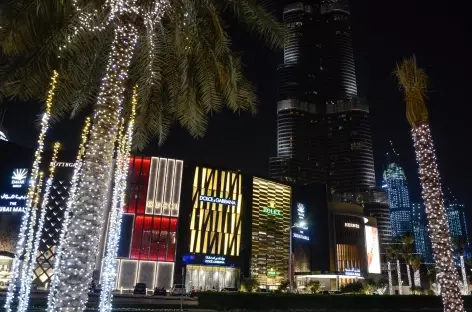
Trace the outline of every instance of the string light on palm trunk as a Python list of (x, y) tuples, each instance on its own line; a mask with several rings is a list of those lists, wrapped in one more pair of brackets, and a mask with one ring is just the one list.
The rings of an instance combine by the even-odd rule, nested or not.
[(65, 238), (69, 224), (71, 211), (76, 199), (76, 195), (77, 185), (80, 178), (81, 169), (84, 155), (85, 155), (86, 146), (88, 139), (91, 121), (90, 117), (87, 117), (82, 130), (81, 139), (75, 163), (74, 173), (71, 182), (71, 187), (67, 204), (64, 214), (62, 227), (60, 235), (59, 242), (54, 261), (54, 273), (51, 280), (51, 285), (48, 296), (48, 305), (47, 312), (53, 312), (53, 302), (57, 284), (60, 267), (61, 257)]
[[(103, 213), (106, 203), (106, 193), (111, 166), (119, 119), (121, 114), (124, 91), (130, 65), (137, 39), (137, 29), (132, 25), (120, 22), (115, 26), (114, 37), (105, 76), (102, 81), (94, 115), (90, 139), (84, 161), (81, 177), (77, 190), (77, 199), (74, 205), (76, 209), (71, 218), (69, 230), (64, 241), (59, 269), (57, 285), (51, 301), (52, 305), (51, 311), (84, 311), (87, 298), (88, 289), (91, 282), (97, 248), (101, 234), (100, 230), (103, 226)], [(128, 4), (134, 1), (117, 1)]]
[(19, 278), (21, 258), (25, 252), (25, 246), (28, 235), (28, 226), (30, 221), (36, 219), (31, 219), (32, 208), (37, 187), (39, 175), (39, 169), (42, 158), (44, 146), (44, 142), (49, 126), (50, 113), (57, 84), (58, 75), (57, 71), (53, 71), (49, 88), (46, 100), (46, 108), (41, 121), (41, 126), (38, 141), (38, 146), (35, 152), (29, 183), (26, 206), (26, 210), (22, 218), (17, 244), (15, 251), (15, 256), (12, 267), (10, 284), (9, 285), (4, 307), (7, 312), (11, 312), (11, 306), (15, 296), (17, 283)]
[(100, 312), (110, 312), (112, 309), (112, 300), (113, 292), (116, 281), (117, 259), (116, 261), (121, 228), (122, 216), (123, 212), (122, 209), (125, 197), (126, 181), (128, 175), (129, 165), (129, 159), (136, 112), (137, 98), (137, 86), (133, 87), (132, 105), (132, 109), (130, 118), (127, 129), (123, 136), (119, 138), (118, 150), (117, 157), (112, 206), (108, 231), (108, 238), (105, 258), (103, 262), (103, 278), (99, 309)]
[(459, 279), (454, 264), (452, 244), (445, 212), (441, 184), (432, 137), (430, 131), (429, 124), (423, 123), (412, 128), (412, 133), (417, 162), (419, 167), (419, 175), (422, 188), (422, 193), (426, 209), (428, 220), (428, 224), (435, 262), (438, 269), (438, 273), (437, 277), (440, 285), (444, 308), (444, 312), (459, 312), (464, 311), (463, 304), (458, 283)]
[[(34, 268), (35, 270), (37, 252), (39, 248), (48, 204), (49, 204), (49, 197), (55, 173), (55, 164), (57, 161), (58, 154), (60, 147), (60, 142), (55, 142), (53, 149), (53, 153), (49, 168), (49, 175), (47, 180), (42, 202), (40, 207), (40, 214), (36, 229), (33, 248), (29, 258), (24, 258), (24, 263), (27, 263), (26, 270), (22, 274), (21, 284), (22, 291), (19, 298), (18, 312), (26, 312), (28, 308), (31, 286), (34, 276)], [(40, 197), (40, 192), (38, 192), (38, 200)]]

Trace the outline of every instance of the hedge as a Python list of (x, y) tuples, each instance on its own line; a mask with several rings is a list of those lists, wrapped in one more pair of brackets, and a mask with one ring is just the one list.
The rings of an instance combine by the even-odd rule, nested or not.
[[(403, 311), (442, 310), (442, 305), (441, 298), (436, 296), (385, 296), (373, 295), (369, 296), (365, 295), (316, 295), (257, 293), (230, 293), (204, 292), (199, 294), (199, 303), (198, 308), (205, 309), (212, 309), (221, 311), (228, 310), (270, 310), (323, 309), (354, 309), (371, 310), (394, 311)], [(466, 307), (472, 308), (472, 298), (464, 296)]]

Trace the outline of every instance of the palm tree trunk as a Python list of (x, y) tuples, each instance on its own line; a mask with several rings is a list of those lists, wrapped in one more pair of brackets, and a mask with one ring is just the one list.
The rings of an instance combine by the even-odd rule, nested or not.
[(393, 295), (393, 291), (392, 278), (391, 267), (391, 263), (389, 260), (387, 263), (388, 274), (389, 284), (389, 294), (392, 295)]
[(429, 231), (432, 244), (437, 271), (437, 278), (441, 288), (442, 298), (445, 312), (459, 312), (464, 311), (462, 298), (460, 297), (459, 280), (454, 264), (451, 240), (446, 219), (440, 180), (433, 142), (428, 124), (424, 122), (412, 128), (412, 134), (419, 170), (419, 174), (429, 227)]
[(461, 269), (462, 278), (463, 282), (463, 295), (468, 295), (469, 291), (468, 288), (468, 284), (466, 272), (464, 260), (464, 256), (462, 255), (460, 255)]
[(415, 287), (421, 287), (421, 280), (420, 271), (419, 269), (415, 269), (414, 272), (414, 283)]
[(408, 280), (410, 291), (411, 293), (412, 283), (411, 276), (410, 265), (408, 264), (406, 264), (408, 279)]
[[(137, 37), (137, 31), (134, 26), (116, 21), (114, 37), (105, 76), (102, 81), (95, 111), (89, 144), (84, 160), (81, 177), (77, 190), (76, 204), (72, 211), (69, 229), (65, 239), (62, 258), (57, 271), (55, 272), (58, 276), (57, 290), (49, 304), (53, 311), (84, 311), (89, 287), (91, 280), (96, 258), (96, 250), (100, 241), (106, 204), (108, 184), (113, 160), (114, 143), (116, 139), (124, 94), (125, 84)], [(122, 10), (114, 8), (118, 14), (122, 13), (129, 14), (128, 1), (121, 1), (114, 4), (118, 6), (123, 6)]]
[(397, 272), (398, 280), (399, 294), (402, 295), (403, 293), (402, 284), (403, 284), (401, 276), (401, 272), (400, 261), (398, 260), (396, 261), (397, 265)]

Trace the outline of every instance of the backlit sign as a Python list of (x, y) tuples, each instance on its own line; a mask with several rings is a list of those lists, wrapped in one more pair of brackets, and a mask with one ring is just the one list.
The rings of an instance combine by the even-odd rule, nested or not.
[(13, 174), (11, 180), (11, 184), (13, 188), (20, 188), (26, 184), (26, 182), (28, 171), (27, 169), (15, 169), (13, 172)]
[(307, 230), (308, 232), (308, 225), (306, 221), (305, 216), (306, 209), (305, 205), (301, 203), (297, 203), (296, 209), (295, 224), (293, 224), (293, 237), (295, 238), (304, 240), (309, 241), (310, 239), (306, 232)]
[(281, 210), (277, 209), (270, 208), (268, 207), (264, 207), (263, 210), (264, 213), (271, 215), (277, 216), (281, 216), (282, 214)]
[(199, 197), (199, 201), (214, 203), (223, 204), (228, 205), (235, 206), (237, 205), (237, 201), (232, 199), (228, 199), (215, 197), (203, 195), (200, 195)]
[(5, 194), (7, 193), (0, 195), (0, 213), (22, 212), (26, 212), (26, 208), (25, 206), (27, 197), (26, 195), (10, 194)]
[(360, 269), (354, 268), (346, 268), (344, 271), (344, 275), (347, 276), (351, 276), (360, 277), (361, 275)]
[(350, 228), (355, 228), (359, 229), (360, 228), (359, 224), (349, 223), (345, 223), (344, 226)]
[(368, 273), (379, 274), (381, 273), (380, 260), (379, 246), (378, 231), (377, 227), (365, 226), (365, 232), (366, 246), (368, 265)]
[(75, 163), (61, 162), (55, 162), (51, 164), (53, 165), (51, 166), (57, 167), (74, 168), (75, 168), (76, 164)]
[(226, 261), (226, 258), (223, 256), (210, 256), (206, 255), (204, 258), (203, 263), (208, 264), (212, 264), (225, 265)]

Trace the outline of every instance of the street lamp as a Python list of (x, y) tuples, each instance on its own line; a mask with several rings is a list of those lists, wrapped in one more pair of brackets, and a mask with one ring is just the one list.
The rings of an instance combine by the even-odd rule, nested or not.
[(298, 227), (304, 227), (306, 226), (306, 222), (304, 221), (300, 221), (299, 223), (295, 223), (294, 225), (289, 227), (290, 236), (289, 245), (289, 289), (292, 294), (293, 290), (292, 271), (293, 260), (292, 255), (292, 237), (293, 239), (292, 229)]

